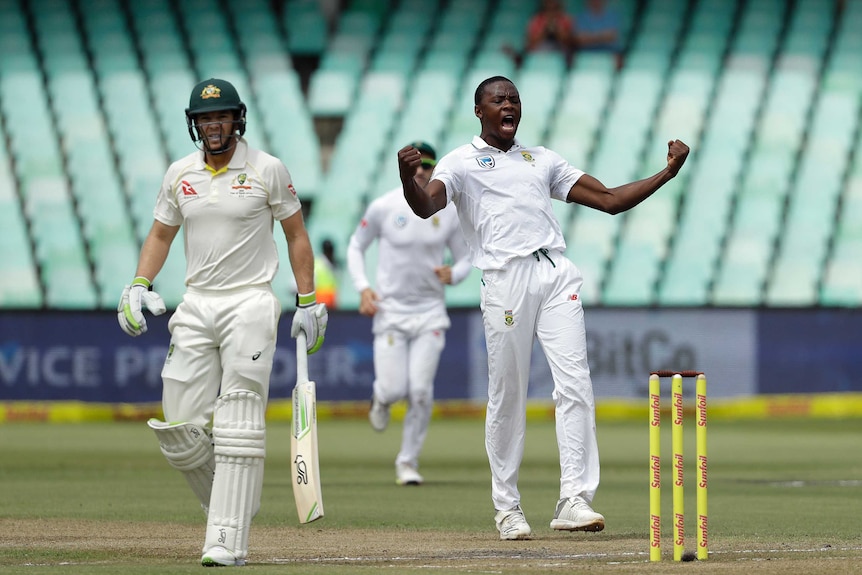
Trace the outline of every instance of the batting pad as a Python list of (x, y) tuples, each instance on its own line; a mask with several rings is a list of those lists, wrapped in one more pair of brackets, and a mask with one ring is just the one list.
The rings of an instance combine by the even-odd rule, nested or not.
[(183, 474), (192, 490), (200, 501), (206, 514), (210, 502), (214, 475), (216, 466), (214, 454), (212, 437), (206, 429), (197, 425), (189, 423), (170, 424), (156, 419), (150, 419), (147, 424), (155, 432), (160, 444), (161, 451), (171, 466)]
[(223, 395), (216, 401), (213, 430), (215, 462), (215, 474), (210, 502), (204, 553), (216, 546), (224, 547), (240, 561), (247, 557), (249, 529), (253, 517), (259, 507), (265, 452), (265, 407), (263, 398), (258, 394), (247, 391), (238, 391)]

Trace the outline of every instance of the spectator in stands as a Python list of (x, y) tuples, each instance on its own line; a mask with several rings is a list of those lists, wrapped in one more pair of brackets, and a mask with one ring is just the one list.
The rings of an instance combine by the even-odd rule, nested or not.
[(524, 50), (521, 54), (510, 45), (503, 46), (503, 50), (514, 59), (516, 66), (520, 66), (527, 53), (545, 51), (558, 51), (563, 54), (568, 65), (574, 45), (574, 26), (572, 18), (565, 12), (561, 0), (542, 0), (540, 8), (529, 20), (526, 27), (526, 36)]
[(186, 115), (189, 134), (199, 150), (169, 165), (156, 201), (153, 225), (143, 244), (134, 280), (124, 289), (118, 309), (119, 326), (128, 334), (135, 337), (147, 331), (142, 306), (157, 314), (165, 312), (164, 304), (152, 287), (181, 226), (184, 231), (187, 291), (169, 323), (171, 339), (162, 373), (164, 422), (154, 419), (149, 422), (170, 465), (182, 472), (208, 517), (201, 563), (205, 566), (234, 566), (246, 563), (250, 524), (260, 505), (265, 445), (265, 412), (281, 306), (270, 286), (279, 264), (273, 234), (273, 221), (279, 221), (287, 242), (291, 266), (299, 292), (290, 335), (307, 334), (307, 353), (315, 353), (323, 343), (328, 317), (326, 306), (316, 301), (313, 274), (314, 257), (290, 174), (280, 160), (249, 146), (244, 138), (246, 107), (232, 84), (215, 78), (199, 83), (192, 91)]
[(665, 168), (648, 178), (609, 189), (597, 179), (572, 166), (558, 154), (541, 146), (524, 147), (515, 137), (521, 118), (521, 103), (518, 90), (508, 78), (497, 76), (482, 81), (475, 90), (474, 111), (481, 124), (481, 135), (444, 156), (437, 165), (430, 182), (416, 175), (422, 159), (421, 150), (409, 145), (397, 153), (404, 196), (416, 215), (427, 219), (454, 202), (474, 266), (482, 270), (481, 301), (488, 355), (489, 383), (485, 440), (492, 476), (492, 500), (496, 510), (495, 521), (501, 540), (526, 539), (533, 534), (521, 508), (518, 478), (523, 455), (526, 426), (526, 400), (533, 340), (538, 337), (553, 372), (557, 438), (561, 466), (560, 495), (550, 527), (560, 531), (601, 531), (605, 518), (590, 507), (599, 483), (599, 459), (595, 425), (595, 407), (589, 369), (583, 307), (579, 292), (584, 279), (576, 266), (563, 254), (567, 246), (551, 205), (551, 199), (584, 205), (610, 214), (622, 213), (643, 201), (678, 174), (690, 150), (679, 140), (669, 141)]
[(574, 30), (572, 18), (566, 13), (560, 0), (542, 0), (541, 8), (530, 20), (527, 26), (526, 51), (531, 52), (547, 50), (556, 50), (568, 55), (572, 46)]
[(573, 47), (578, 51), (609, 51), (615, 55), (617, 68), (622, 68), (622, 44), (620, 36), (620, 17), (617, 11), (608, 6), (606, 0), (587, 0), (586, 8), (575, 17), (575, 30), (573, 38)]
[[(390, 405), (406, 398), (408, 407), (404, 420), (401, 448), (395, 460), (396, 483), (400, 485), (418, 485), (424, 481), (418, 471), (419, 458), (426, 436), (432, 411), (434, 378), (445, 343), (445, 333), (450, 325), (444, 298), (444, 286), (457, 284), (468, 276), (470, 267), (466, 245), (462, 237), (454, 208), (441, 211), (431, 219), (422, 219), (413, 214), (399, 186), (370, 204), (350, 240), (347, 254), (348, 268), (355, 287), (361, 296), (359, 312), (373, 318), (375, 380), (369, 419), (375, 431), (385, 431), (390, 418)], [(435, 150), (427, 142), (415, 142), (410, 146), (420, 152), (416, 178), (426, 184), (437, 160)], [(378, 254), (376, 290), (372, 288), (366, 276), (364, 255), (371, 242), (378, 240)], [(451, 266), (443, 263), (447, 246), (454, 261)]]
[(315, 258), (314, 267), (314, 273), (317, 301), (326, 305), (327, 309), (331, 310), (337, 308), (338, 291), (338, 277), (339, 263), (336, 259), (333, 240), (327, 238), (323, 240), (321, 247), (321, 254)]

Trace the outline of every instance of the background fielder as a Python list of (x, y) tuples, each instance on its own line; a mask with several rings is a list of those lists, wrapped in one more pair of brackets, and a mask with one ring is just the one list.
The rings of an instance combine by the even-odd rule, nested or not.
[(164, 421), (150, 420), (168, 463), (183, 473), (207, 515), (206, 537), (201, 560), (203, 565), (243, 565), (246, 561), (250, 523), (259, 508), (265, 450), (265, 411), (281, 306), (270, 285), (279, 265), (273, 234), (274, 220), (281, 223), (298, 289), (297, 306), (290, 334), (306, 333), (310, 354), (322, 345), (328, 318), (326, 307), (315, 302), (313, 276), (313, 254), (290, 175), (280, 160), (248, 146), (244, 138), (246, 109), (234, 87), (224, 80), (209, 79), (194, 87), (186, 113), (189, 134), (200, 150), (169, 165), (155, 207), (153, 225), (142, 247), (134, 281), (124, 289), (117, 313), (121, 328), (134, 337), (147, 331), (142, 305), (159, 314), (165, 307), (151, 287), (181, 226), (184, 230), (187, 292), (168, 324), (172, 340), (162, 369)]
[[(445, 342), (445, 331), (451, 326), (444, 300), (444, 284), (458, 284), (471, 272), (467, 248), (462, 237), (454, 208), (443, 210), (425, 221), (414, 214), (405, 200), (401, 188), (396, 188), (371, 203), (350, 240), (347, 257), (349, 271), (354, 285), (361, 296), (359, 312), (373, 317), (375, 381), (369, 419), (374, 430), (383, 431), (388, 424), (390, 406), (397, 401), (407, 399), (408, 407), (403, 426), (402, 444), (396, 459), (396, 483), (401, 484), (422, 484), (423, 478), (418, 472), (419, 458), (426, 436), (432, 410), (434, 379)], [(436, 152), (427, 142), (415, 142), (413, 146), (422, 154), (416, 177), (427, 183), (436, 162)], [(374, 240), (378, 240), (377, 290), (372, 289), (365, 273), (365, 251)], [(447, 246), (454, 260), (452, 267), (443, 264)]]

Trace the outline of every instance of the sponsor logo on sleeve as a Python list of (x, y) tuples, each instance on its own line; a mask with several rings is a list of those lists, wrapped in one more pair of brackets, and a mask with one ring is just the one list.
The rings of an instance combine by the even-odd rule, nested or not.
[(185, 180), (181, 180), (181, 189), (184, 196), (197, 196), (198, 194), (189, 182)]

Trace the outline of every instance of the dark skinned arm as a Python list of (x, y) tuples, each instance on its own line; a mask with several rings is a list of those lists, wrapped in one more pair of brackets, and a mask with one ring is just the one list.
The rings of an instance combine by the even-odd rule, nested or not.
[(426, 219), (446, 206), (447, 201), (445, 185), (438, 180), (432, 180), (424, 188), (419, 185), (414, 177), (421, 162), (421, 153), (414, 146), (407, 146), (398, 151), (399, 173), (405, 198), (415, 214), (422, 218)]
[(629, 210), (650, 196), (666, 183), (676, 176), (686, 159), (690, 148), (680, 140), (673, 140), (668, 142), (667, 166), (663, 169), (650, 177), (613, 188), (608, 188), (597, 179), (585, 173), (568, 192), (567, 201), (577, 203), (613, 215)]

